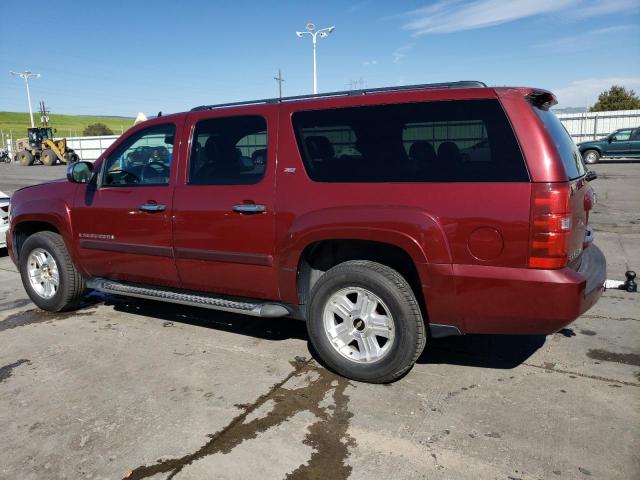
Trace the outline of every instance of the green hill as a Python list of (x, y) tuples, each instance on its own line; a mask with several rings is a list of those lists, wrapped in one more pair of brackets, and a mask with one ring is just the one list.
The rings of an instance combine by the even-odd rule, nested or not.
[[(131, 127), (135, 119), (130, 117), (91, 116), (79, 115), (66, 115), (53, 113), (49, 117), (49, 124), (57, 130), (56, 135), (61, 136), (81, 136), (84, 129), (89, 125), (95, 123), (103, 123), (112, 130), (115, 134), (119, 134)], [(27, 129), (30, 125), (29, 114), (20, 112), (0, 112), (0, 130), (4, 133), (5, 137), (13, 130), (14, 139), (18, 138), (22, 138), (26, 136)], [(34, 121), (37, 127), (40, 125), (40, 115), (34, 112)]]

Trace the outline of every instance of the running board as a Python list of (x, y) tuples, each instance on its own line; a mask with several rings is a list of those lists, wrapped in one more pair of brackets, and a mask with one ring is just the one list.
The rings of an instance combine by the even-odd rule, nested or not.
[(155, 300), (185, 305), (269, 318), (289, 316), (291, 312), (281, 304), (256, 302), (243, 299), (235, 299), (197, 293), (188, 293), (160, 287), (141, 286), (99, 278), (92, 278), (87, 281), (88, 288), (108, 293), (145, 299)]

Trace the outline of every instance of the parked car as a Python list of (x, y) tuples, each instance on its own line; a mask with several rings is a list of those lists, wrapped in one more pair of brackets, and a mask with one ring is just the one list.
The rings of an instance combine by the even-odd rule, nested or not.
[(591, 164), (597, 163), (602, 157), (617, 158), (623, 157), (634, 158), (640, 158), (640, 128), (623, 128), (615, 131), (600, 140), (582, 142), (577, 145), (586, 163)]
[(10, 199), (8, 195), (0, 191), (0, 249), (5, 248), (6, 246), (6, 234), (9, 229), (9, 205)]
[[(93, 163), (79, 162), (69, 166), (66, 180), (20, 189), (13, 195), (9, 251), (20, 272), (28, 296), (43, 310), (58, 311), (76, 308), (86, 289), (264, 317), (288, 317), (305, 320), (314, 349), (329, 368), (354, 380), (389, 383), (409, 371), (431, 337), (476, 333), (499, 334), (551, 334), (570, 323), (599, 300), (606, 276), (605, 257), (592, 242), (587, 220), (595, 197), (577, 147), (549, 108), (556, 100), (550, 92), (532, 88), (489, 88), (478, 82), (455, 83), (367, 90), (288, 99), (199, 107), (189, 112), (159, 117), (134, 126)], [(484, 151), (482, 161), (465, 161), (461, 150), (477, 143)], [(162, 163), (147, 155), (131, 155), (143, 146), (167, 150)]]

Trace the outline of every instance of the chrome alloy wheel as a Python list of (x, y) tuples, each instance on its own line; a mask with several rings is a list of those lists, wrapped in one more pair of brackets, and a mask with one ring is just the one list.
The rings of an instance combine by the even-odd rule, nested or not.
[(60, 281), (57, 263), (51, 254), (42, 248), (35, 248), (29, 255), (27, 262), (27, 268), (30, 284), (37, 295), (44, 299), (50, 299), (57, 293)]
[(586, 155), (585, 158), (585, 162), (589, 164), (597, 163), (598, 157), (597, 153), (593, 151), (589, 151)]
[(323, 313), (323, 324), (325, 333), (334, 349), (344, 357), (352, 361), (360, 363), (373, 363), (383, 358), (392, 348), (395, 338), (395, 326), (393, 318), (389, 309), (379, 297), (370, 291), (360, 287), (348, 287), (338, 291), (331, 296), (325, 305)]

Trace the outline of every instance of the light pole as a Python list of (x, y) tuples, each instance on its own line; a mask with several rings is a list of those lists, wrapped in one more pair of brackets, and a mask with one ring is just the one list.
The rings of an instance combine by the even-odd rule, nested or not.
[(317, 30), (314, 23), (309, 22), (306, 26), (306, 31), (297, 31), (296, 35), (301, 38), (305, 35), (310, 35), (312, 39), (313, 51), (313, 93), (317, 95), (317, 74), (316, 51), (317, 37), (325, 38), (331, 33), (335, 30), (335, 25), (330, 27)]
[(13, 71), (10, 71), (10, 75), (17, 76), (24, 79), (26, 87), (28, 101), (31, 126), (33, 128), (35, 127), (32, 110), (30, 93), (29, 84), (29, 78), (32, 77), (39, 78), (42, 76), (39, 74), (34, 74), (28, 70), (21, 73), (17, 73)]

